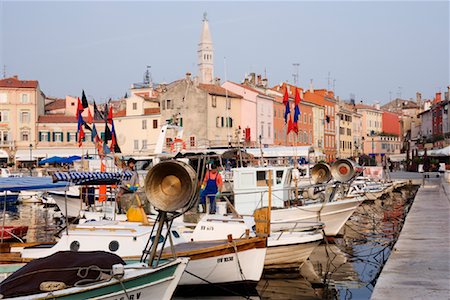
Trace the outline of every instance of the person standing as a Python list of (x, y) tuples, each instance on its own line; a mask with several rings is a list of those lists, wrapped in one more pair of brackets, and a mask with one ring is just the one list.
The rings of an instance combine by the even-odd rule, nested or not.
[(218, 171), (218, 166), (214, 163), (210, 166), (210, 170), (206, 172), (202, 185), (203, 187), (201, 194), (200, 204), (204, 207), (203, 212), (206, 212), (206, 199), (208, 196), (210, 205), (209, 210), (209, 214), (215, 214), (216, 210), (216, 198), (220, 196), (221, 190), (222, 192), (223, 182), (222, 177)]
[(136, 170), (135, 169), (136, 160), (132, 158), (130, 158), (127, 162), (127, 166), (122, 170), (125, 172), (127, 171), (133, 173), (132, 177), (128, 180), (123, 180), (119, 188), (119, 191), (116, 198), (117, 203), (118, 211), (119, 214), (123, 213), (122, 208), (124, 203), (122, 203), (123, 197), (124, 194), (136, 192), (139, 186), (139, 176)]

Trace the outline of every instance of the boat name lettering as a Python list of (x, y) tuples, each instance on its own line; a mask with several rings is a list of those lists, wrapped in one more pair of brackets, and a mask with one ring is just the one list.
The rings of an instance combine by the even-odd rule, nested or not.
[(206, 226), (204, 225), (200, 227), (201, 230), (212, 231), (214, 230), (214, 226)]
[(116, 298), (113, 300), (128, 300), (126, 299), (132, 300), (136, 300), (141, 298), (141, 292), (139, 292), (135, 294), (128, 294), (128, 298), (125, 296), (119, 297), (121, 298)]
[(233, 259), (233, 256), (229, 256), (231, 257), (227, 257), (219, 258), (217, 259), (217, 263), (228, 262), (233, 261), (234, 257)]

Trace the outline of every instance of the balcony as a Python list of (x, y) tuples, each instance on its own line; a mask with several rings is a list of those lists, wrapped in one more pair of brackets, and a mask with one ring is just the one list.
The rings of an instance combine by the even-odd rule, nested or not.
[(0, 139), (0, 148), (12, 148), (14, 144), (13, 141), (1, 141)]

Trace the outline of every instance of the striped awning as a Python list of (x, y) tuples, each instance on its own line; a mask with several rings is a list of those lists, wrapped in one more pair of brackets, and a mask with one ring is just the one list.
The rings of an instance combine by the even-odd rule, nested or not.
[(64, 181), (73, 183), (75, 185), (108, 185), (121, 183), (122, 181), (131, 179), (133, 173), (129, 171), (123, 172), (57, 172), (52, 175), (53, 182)]

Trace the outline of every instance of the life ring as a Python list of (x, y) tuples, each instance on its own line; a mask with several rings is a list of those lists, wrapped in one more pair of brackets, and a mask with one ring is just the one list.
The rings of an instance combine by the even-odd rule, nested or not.
[(186, 144), (182, 139), (176, 138), (175, 138), (171, 144), (170, 146), (171, 152), (175, 152), (176, 151), (175, 146), (177, 144), (181, 144), (181, 150), (186, 150)]

